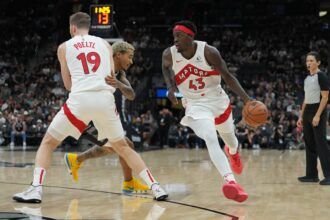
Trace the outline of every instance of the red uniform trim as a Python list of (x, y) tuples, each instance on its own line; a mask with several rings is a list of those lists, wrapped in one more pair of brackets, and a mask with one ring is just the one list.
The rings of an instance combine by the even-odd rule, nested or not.
[(68, 107), (66, 103), (64, 103), (63, 108), (64, 112), (68, 119), (82, 134), (85, 129), (86, 129), (87, 125), (85, 123), (74, 116)]
[(146, 170), (147, 174), (148, 174), (149, 178), (153, 184), (154, 181), (155, 182), (152, 176), (153, 175), (151, 175), (149, 170)]
[(42, 183), (44, 173), (44, 169), (42, 169), (40, 174), (39, 181), (40, 186)]
[(215, 125), (219, 125), (225, 122), (229, 117), (232, 111), (232, 108), (230, 102), (227, 108), (224, 113), (219, 116), (215, 118)]

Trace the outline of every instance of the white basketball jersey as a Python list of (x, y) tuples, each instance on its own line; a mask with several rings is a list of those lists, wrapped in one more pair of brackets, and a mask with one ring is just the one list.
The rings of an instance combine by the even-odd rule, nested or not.
[(71, 93), (83, 92), (88, 91), (109, 90), (113, 93), (115, 90), (115, 88), (105, 83), (105, 77), (110, 74), (111, 70), (110, 55), (109, 49), (108, 49), (104, 40), (98, 37), (89, 35), (79, 35), (74, 37), (66, 42), (66, 59), (69, 70), (71, 75), (72, 85), (71, 89)]
[(220, 94), (224, 95), (225, 94), (221, 87), (221, 78), (220, 73), (208, 64), (205, 58), (204, 53), (206, 42), (199, 41), (195, 41), (197, 44), (197, 49), (194, 56), (189, 60), (184, 58), (177, 50), (175, 46), (171, 46), (172, 63), (172, 67), (175, 74), (175, 78), (176, 84), (179, 90), (182, 94), (184, 98), (188, 99), (199, 100), (206, 100), (211, 99), (218, 98)]

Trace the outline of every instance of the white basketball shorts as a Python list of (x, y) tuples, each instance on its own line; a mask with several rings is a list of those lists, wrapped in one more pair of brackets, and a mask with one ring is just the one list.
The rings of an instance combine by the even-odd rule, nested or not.
[(214, 121), (217, 130), (221, 133), (230, 133), (235, 132), (235, 128), (233, 119), (232, 114), (232, 110), (229, 98), (227, 95), (222, 95), (214, 99), (194, 100), (183, 99), (182, 101), (185, 108), (185, 116), (181, 119), (181, 124), (189, 127), (189, 117), (195, 120), (202, 119), (208, 119)]
[(94, 125), (98, 131), (98, 139), (100, 140), (106, 138), (111, 142), (117, 141), (124, 137), (124, 131), (118, 114), (115, 105), (114, 95), (109, 91), (104, 90), (100, 91), (93, 91), (71, 94), (70, 94), (68, 99), (61, 109), (56, 115), (50, 125), (47, 131), (52, 136), (59, 141), (63, 141), (68, 135), (78, 139), (87, 126), (90, 121), (93, 121)]

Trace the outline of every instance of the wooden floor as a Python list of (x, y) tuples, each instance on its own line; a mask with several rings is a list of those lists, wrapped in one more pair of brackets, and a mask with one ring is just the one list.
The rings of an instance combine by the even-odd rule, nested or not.
[(152, 194), (128, 196), (120, 194), (122, 177), (120, 165), (116, 156), (109, 156), (87, 161), (80, 170), (79, 183), (74, 183), (68, 174), (63, 161), (63, 152), (55, 152), (51, 169), (47, 172), (42, 204), (38, 205), (23, 204), (14, 202), (11, 198), (13, 194), (21, 191), (28, 186), (32, 179), (33, 165), (24, 167), (26, 163), (34, 163), (35, 152), (7, 151), (3, 149), (0, 153), (0, 212), (17, 212), (59, 219), (107, 219), (126, 220), (186, 219), (279, 220), (330, 220), (330, 186), (321, 186), (317, 184), (302, 184), (297, 182), (297, 176), (304, 174), (304, 151), (246, 150), (242, 152), (245, 170), (237, 179), (249, 194), (249, 199), (241, 204), (225, 199), (221, 192), (222, 182), (216, 170), (213, 166), (206, 150), (166, 149), (168, 150), (154, 151), (141, 153), (143, 158), (157, 178), (170, 194), (169, 201), (165, 202), (156, 202), (152, 200)]

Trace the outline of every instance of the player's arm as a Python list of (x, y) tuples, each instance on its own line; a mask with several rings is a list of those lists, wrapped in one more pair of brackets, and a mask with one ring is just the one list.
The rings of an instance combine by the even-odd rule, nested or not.
[(130, 83), (126, 77), (126, 74), (123, 70), (118, 81), (115, 76), (107, 76), (105, 79), (107, 84), (108, 84), (114, 87), (114, 88), (118, 88), (122, 93), (128, 100), (134, 100), (135, 98), (135, 93)]
[(247, 102), (252, 99), (247, 95), (247, 94), (238, 81), (235, 76), (230, 73), (227, 67), (226, 63), (222, 57), (219, 52), (215, 47), (206, 44), (205, 49), (205, 57), (208, 63), (221, 73), (221, 77), (230, 88), (233, 92), (240, 96), (243, 100), (245, 104)]
[(60, 65), (61, 71), (61, 73), (64, 85), (66, 89), (66, 90), (70, 91), (71, 89), (72, 84), (71, 79), (71, 75), (69, 69), (67, 65), (66, 58), (66, 48), (65, 43), (63, 43), (58, 47), (57, 54)]
[(316, 113), (313, 119), (313, 122), (312, 122), (314, 126), (318, 126), (320, 119), (321, 115), (326, 107), (328, 102), (330, 85), (328, 77), (324, 74), (323, 73), (319, 73), (318, 76), (319, 85), (321, 90), (321, 97), (320, 104)]
[(135, 98), (135, 93), (129, 81), (126, 76), (126, 74), (123, 70), (122, 72), (119, 81), (119, 89), (125, 97), (129, 100), (134, 100)]
[(175, 75), (172, 69), (172, 57), (171, 53), (170, 48), (168, 48), (164, 50), (162, 56), (162, 71), (165, 82), (167, 86), (168, 92), (168, 97), (172, 103), (177, 104), (178, 102), (176, 98), (174, 93), (178, 91), (177, 87), (176, 86), (175, 81), (174, 79)]
[(126, 73), (122, 74), (122, 77), (124, 74), (124, 76), (123, 80), (119, 81), (116, 78), (114, 72), (115, 68), (114, 66), (113, 53), (111, 45), (106, 41), (104, 39), (104, 42), (107, 47), (109, 51), (110, 56), (111, 74), (106, 77), (105, 79), (106, 83), (114, 87), (119, 89), (128, 100), (134, 100), (135, 98), (135, 93), (129, 82), (126, 77)]

